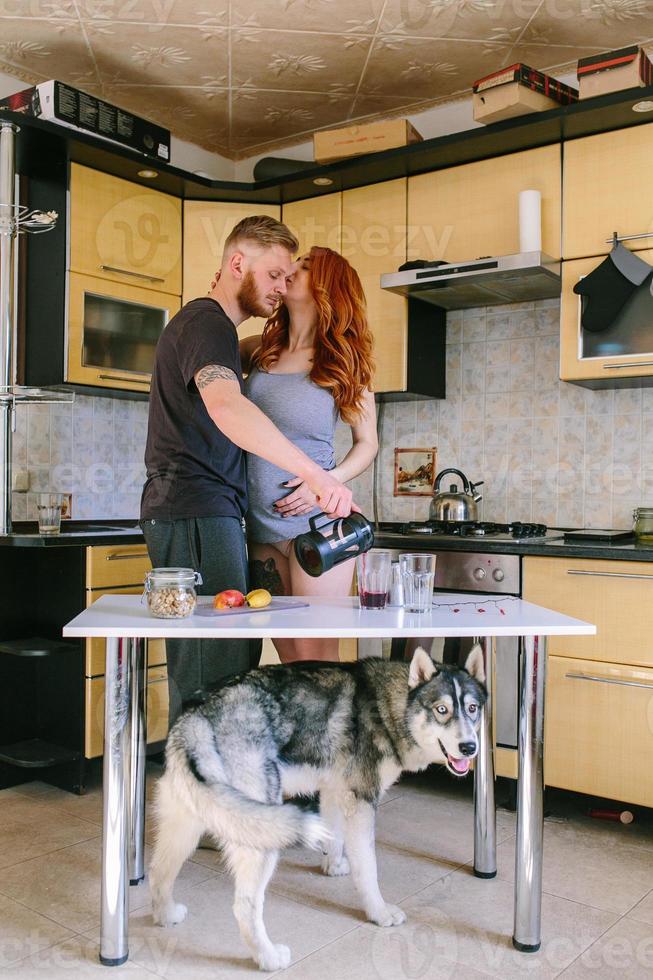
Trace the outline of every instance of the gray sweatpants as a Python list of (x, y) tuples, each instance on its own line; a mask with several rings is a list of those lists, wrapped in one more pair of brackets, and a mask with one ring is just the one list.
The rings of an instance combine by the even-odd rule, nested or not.
[[(198, 587), (198, 595), (213, 595), (225, 589), (234, 588), (246, 593), (248, 589), (248, 576), (245, 537), (241, 522), (234, 517), (205, 517), (171, 520), (144, 520), (140, 522), (153, 567), (188, 567), (200, 572), (204, 583)], [(204, 697), (212, 687), (234, 675), (257, 666), (262, 642), (245, 640), (182, 639), (166, 641), (170, 703), (168, 724), (173, 725), (186, 701)]]

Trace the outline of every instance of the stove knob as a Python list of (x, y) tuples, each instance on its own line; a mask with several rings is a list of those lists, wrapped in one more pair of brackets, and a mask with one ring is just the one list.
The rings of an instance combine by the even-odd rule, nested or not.
[(482, 581), (486, 577), (486, 573), (485, 569), (481, 567), (477, 567), (477, 568), (473, 570), (473, 577), (478, 581)]
[(504, 571), (500, 568), (496, 568), (493, 572), (493, 579), (498, 582), (503, 581), (505, 576)]

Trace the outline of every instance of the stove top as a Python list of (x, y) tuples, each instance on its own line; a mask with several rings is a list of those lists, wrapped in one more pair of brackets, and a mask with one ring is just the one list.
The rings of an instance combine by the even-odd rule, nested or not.
[(496, 540), (504, 540), (521, 541), (542, 538), (549, 540), (564, 536), (562, 531), (557, 532), (542, 524), (519, 522), (502, 523), (479, 521), (430, 521), (421, 522), (380, 522), (376, 527), (377, 533), (395, 534), (403, 536), (448, 537), (461, 537), (474, 539), (489, 538)]

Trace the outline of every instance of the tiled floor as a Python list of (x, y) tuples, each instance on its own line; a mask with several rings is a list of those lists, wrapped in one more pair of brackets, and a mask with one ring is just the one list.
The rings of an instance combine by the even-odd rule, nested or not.
[[(551, 814), (546, 820), (542, 948), (537, 955), (518, 954), (511, 946), (515, 817), (510, 811), (498, 810), (498, 877), (490, 881), (476, 879), (470, 869), (473, 847), (471, 785), (436, 772), (394, 786), (379, 811), (377, 837), (381, 888), (388, 900), (403, 905), (409, 918), (403, 927), (384, 930), (364, 922), (350, 878), (327, 878), (319, 873), (315, 852), (293, 849), (285, 853), (268, 891), (265, 916), (272, 939), (291, 946), (293, 964), (277, 975), (298, 980), (442, 980), (483, 977), (646, 978), (653, 976), (653, 814), (642, 810), (632, 826), (593, 821), (584, 814), (582, 799), (558, 793), (549, 800)], [(101, 791), (98, 785), (82, 798), (36, 782), (0, 792), (0, 977), (64, 980), (108, 976), (98, 962)], [(130, 961), (110, 975), (145, 980), (154, 976), (184, 980), (259, 977), (240, 940), (231, 910), (232, 886), (216, 852), (199, 849), (185, 865), (177, 885), (178, 896), (190, 907), (186, 922), (165, 930), (152, 925), (147, 884), (131, 889)], [(148, 795), (162, 770), (151, 763), (148, 775)]]

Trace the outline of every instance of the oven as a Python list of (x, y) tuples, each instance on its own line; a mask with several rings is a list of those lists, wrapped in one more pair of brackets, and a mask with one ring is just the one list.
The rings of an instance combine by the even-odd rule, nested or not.
[(179, 309), (178, 297), (138, 286), (105, 280), (88, 275), (71, 272), (69, 276), (66, 382), (92, 386), (149, 392), (155, 348), (162, 331), (168, 321)]
[[(393, 561), (398, 561), (400, 553), (426, 551), (436, 556), (434, 592), (467, 592), (473, 600), (473, 593), (504, 595), (519, 597), (521, 593), (521, 569), (519, 555), (438, 550), (436, 543), (420, 543), (416, 548), (414, 539), (397, 548), (377, 549), (390, 551)], [(516, 637), (497, 637), (495, 649), (494, 720), (496, 747), (516, 751), (518, 743), (518, 704), (520, 649), (520, 639)], [(429, 639), (405, 637), (386, 641), (375, 639), (358, 641), (358, 658), (388, 655), (393, 659), (403, 660), (410, 657), (418, 645), (425, 647), (435, 660), (463, 665), (473, 642), (470, 638)]]

